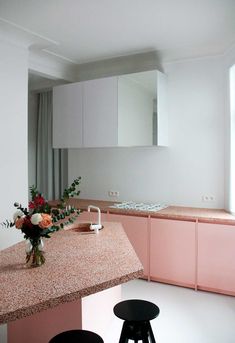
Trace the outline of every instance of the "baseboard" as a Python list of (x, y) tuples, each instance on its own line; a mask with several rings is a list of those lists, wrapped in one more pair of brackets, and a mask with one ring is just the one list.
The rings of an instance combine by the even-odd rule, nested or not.
[(195, 289), (195, 284), (190, 283), (178, 282), (173, 280), (165, 279), (158, 278), (150, 276), (150, 281), (153, 281), (161, 283), (173, 285), (178, 286), (189, 288)]
[(209, 287), (203, 286), (198, 285), (197, 288), (198, 290), (203, 291), (216, 293), (225, 295), (234, 296), (235, 296), (235, 291), (224, 290), (216, 288)]

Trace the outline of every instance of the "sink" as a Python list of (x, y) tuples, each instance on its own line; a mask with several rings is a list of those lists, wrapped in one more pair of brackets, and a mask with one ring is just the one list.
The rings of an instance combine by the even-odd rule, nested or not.
[[(75, 226), (77, 227), (74, 227), (70, 230), (72, 230), (79, 233), (84, 234), (94, 234), (95, 232), (95, 230), (91, 230), (90, 227), (92, 225), (97, 225), (94, 223), (80, 223)], [(100, 230), (103, 229), (104, 226), (102, 225)]]

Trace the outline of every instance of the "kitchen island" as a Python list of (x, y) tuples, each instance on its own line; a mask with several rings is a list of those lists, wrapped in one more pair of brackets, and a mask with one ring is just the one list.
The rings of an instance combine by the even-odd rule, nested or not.
[(51, 239), (45, 240), (45, 251), (46, 263), (41, 267), (29, 269), (25, 265), (25, 242), (21, 242), (0, 252), (0, 324), (8, 323), (8, 343), (24, 342), (45, 343), (53, 336), (59, 332), (69, 329), (80, 328), (88, 329), (103, 334), (106, 323), (105, 318), (111, 314), (113, 305), (120, 300), (120, 284), (139, 277), (143, 274), (143, 268), (120, 223), (103, 223), (104, 227), (98, 234), (92, 233), (80, 233), (75, 230), (76, 224), (70, 230), (62, 230), (52, 235)]

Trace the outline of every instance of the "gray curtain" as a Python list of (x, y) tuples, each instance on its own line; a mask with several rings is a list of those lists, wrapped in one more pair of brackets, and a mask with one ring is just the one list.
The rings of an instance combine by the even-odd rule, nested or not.
[(65, 187), (67, 187), (68, 181), (68, 153), (67, 149), (52, 149), (52, 120), (53, 122), (52, 113), (53, 112), (52, 105), (52, 91), (39, 93), (39, 101), (37, 127), (37, 141), (36, 174), (36, 184), (37, 188), (44, 196), (48, 200), (60, 198)]
[(153, 102), (153, 145), (158, 145), (158, 126), (157, 128), (158, 124), (157, 111), (157, 99), (154, 99)]

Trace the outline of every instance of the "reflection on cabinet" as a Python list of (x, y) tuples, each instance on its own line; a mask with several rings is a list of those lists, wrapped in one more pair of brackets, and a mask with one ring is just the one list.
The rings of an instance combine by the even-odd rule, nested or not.
[(224, 225), (203, 223), (199, 223), (198, 226), (198, 288), (201, 289), (230, 294), (235, 296), (235, 227), (230, 225)]
[(118, 76), (118, 146), (151, 146), (155, 145), (164, 146), (168, 146), (168, 125), (167, 102), (167, 79), (166, 75), (156, 70), (147, 71)]
[(166, 75), (156, 70), (149, 71), (80, 82), (53, 87), (53, 148), (62, 148), (99, 147), (138, 146), (167, 145), (168, 135), (167, 129), (168, 125), (166, 103)]
[(111, 222), (119, 222), (122, 224), (125, 231), (130, 241), (134, 248), (136, 253), (140, 260), (144, 268), (144, 276), (147, 277), (149, 272), (149, 264), (148, 259), (149, 261), (148, 248), (148, 218), (146, 217), (129, 216), (125, 215), (108, 214), (107, 220)]
[(150, 241), (150, 279), (157, 281), (175, 284), (194, 288), (195, 286), (196, 265), (195, 246), (196, 248), (195, 239), (195, 223), (193, 222), (151, 218)]

